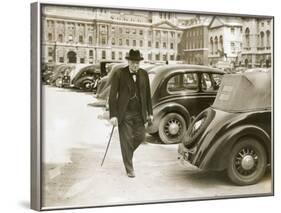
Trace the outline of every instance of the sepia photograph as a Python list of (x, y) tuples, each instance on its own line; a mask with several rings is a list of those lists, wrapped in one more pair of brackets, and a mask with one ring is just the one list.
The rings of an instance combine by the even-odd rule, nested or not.
[(31, 7), (32, 49), (32, 113), (31, 176), (31, 208), (38, 210), (43, 210), (128, 205), (248, 197), (272, 196), (274, 183), (273, 174), (273, 80), (274, 16), (178, 11), (158, 9), (123, 8), (33, 3)]

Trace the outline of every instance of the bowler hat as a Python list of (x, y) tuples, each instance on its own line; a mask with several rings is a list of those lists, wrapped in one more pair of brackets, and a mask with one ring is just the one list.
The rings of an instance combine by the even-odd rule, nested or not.
[(131, 60), (139, 61), (144, 59), (141, 55), (139, 50), (136, 50), (132, 49), (129, 51), (129, 55), (125, 57), (126, 59)]

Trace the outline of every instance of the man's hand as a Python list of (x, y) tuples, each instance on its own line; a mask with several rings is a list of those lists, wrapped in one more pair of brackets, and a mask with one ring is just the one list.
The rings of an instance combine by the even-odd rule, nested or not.
[(114, 126), (117, 126), (118, 124), (118, 122), (117, 117), (113, 117), (110, 119), (110, 123)]
[(151, 115), (149, 115), (147, 119), (148, 125), (152, 125), (153, 121), (153, 116)]

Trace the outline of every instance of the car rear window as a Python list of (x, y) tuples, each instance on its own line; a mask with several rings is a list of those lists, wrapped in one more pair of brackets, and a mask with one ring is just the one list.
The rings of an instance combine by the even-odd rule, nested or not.
[(170, 78), (167, 84), (167, 91), (172, 93), (179, 92), (192, 92), (197, 91), (198, 87), (198, 78), (196, 73), (182, 73), (175, 75)]

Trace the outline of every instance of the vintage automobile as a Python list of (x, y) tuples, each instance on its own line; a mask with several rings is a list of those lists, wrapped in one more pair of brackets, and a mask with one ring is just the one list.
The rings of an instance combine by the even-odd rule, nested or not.
[(54, 68), (53, 72), (49, 79), (50, 84), (55, 86), (58, 87), (69, 87), (71, 82), (70, 81), (70, 75), (73, 70), (75, 67), (74, 65), (62, 64), (60, 64)]
[(178, 149), (182, 162), (186, 161), (203, 170), (226, 171), (228, 176), (233, 183), (240, 185), (256, 184), (263, 176), (267, 166), (271, 161), (271, 125), (272, 121), (271, 108), (271, 73), (257, 72), (259, 73), (249, 73), (229, 75), (225, 75), (213, 105), (199, 114), (189, 127)]
[(216, 96), (222, 76), (225, 72), (221, 70), (204, 66), (181, 64), (176, 64), (174, 65), (164, 65), (153, 68), (149, 73), (149, 76), (151, 84), (151, 90), (153, 110), (154, 119), (153, 124), (147, 127), (147, 132), (160, 138), (162, 142), (167, 144), (174, 143), (179, 143), (183, 137), (191, 121), (190, 120), (212, 104)]
[(100, 78), (100, 67), (97, 63), (96, 65), (91, 65), (81, 68), (77, 74), (76, 74), (72, 80), (72, 86), (75, 88), (82, 89), (80, 90), (87, 91), (94, 91), (92, 90), (96, 89), (96, 84), (97, 82)]
[(41, 68), (42, 72), (41, 79), (42, 77), (42, 82), (46, 84), (50, 84), (50, 79), (53, 74), (53, 71), (56, 66), (54, 63), (43, 63)]

